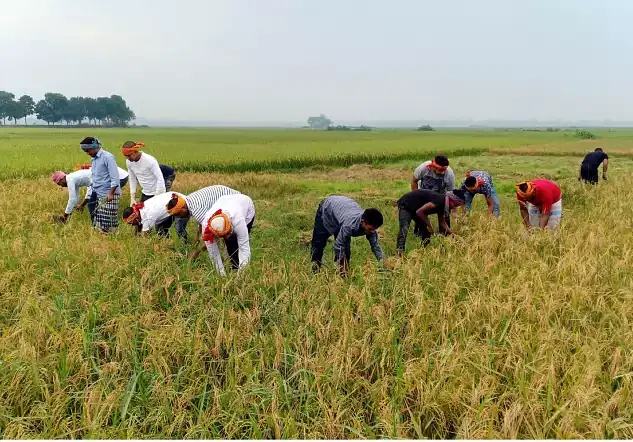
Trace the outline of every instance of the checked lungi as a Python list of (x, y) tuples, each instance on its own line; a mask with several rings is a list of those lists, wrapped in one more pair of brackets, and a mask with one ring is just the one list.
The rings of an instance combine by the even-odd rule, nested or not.
[[(553, 230), (559, 227), (560, 222), (562, 217), (562, 199), (561, 199), (552, 205), (550, 215), (547, 226), (547, 229)], [(536, 206), (528, 202), (526, 205), (528, 210), (530, 226), (534, 227), (540, 227), (540, 222), (543, 215), (540, 209)]]
[(96, 209), (94, 210), (93, 226), (104, 231), (108, 231), (117, 227), (119, 223), (118, 214), (119, 211), (120, 195), (115, 193), (113, 201), (108, 201), (106, 196), (98, 200)]

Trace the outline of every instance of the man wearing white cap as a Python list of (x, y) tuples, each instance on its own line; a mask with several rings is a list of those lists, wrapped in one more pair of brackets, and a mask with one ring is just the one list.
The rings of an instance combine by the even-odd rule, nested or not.
[(219, 273), (224, 277), (226, 274), (217, 241), (219, 237), (224, 239), (233, 270), (241, 270), (248, 264), (251, 255), (249, 235), (254, 222), (255, 214), (255, 207), (251, 198), (242, 194), (234, 194), (220, 197), (206, 214), (203, 220), (202, 227), (204, 246), (192, 253), (191, 258), (194, 259), (206, 248)]

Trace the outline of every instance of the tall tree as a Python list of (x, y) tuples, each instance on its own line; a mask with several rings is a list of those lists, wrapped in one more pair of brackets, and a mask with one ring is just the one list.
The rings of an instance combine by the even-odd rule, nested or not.
[(57, 93), (46, 93), (43, 100), (40, 100), (36, 105), (35, 109), (38, 118), (49, 123), (47, 124), (53, 123), (53, 125), (63, 119), (66, 115), (68, 104), (68, 99), (63, 94)]
[(35, 113), (35, 103), (32, 97), (28, 95), (22, 95), (18, 100), (22, 110), (21, 118), (24, 118), (25, 126), (27, 125), (27, 117)]
[(108, 113), (109, 97), (98, 97), (96, 100), (96, 106), (95, 108), (96, 112), (95, 116), (102, 126), (108, 123)]
[(81, 123), (85, 118), (87, 113), (85, 103), (84, 97), (73, 97), (68, 100), (68, 106), (66, 107), (64, 119), (67, 121)]
[(53, 123), (54, 126), (55, 119), (52, 108), (51, 108), (49, 103), (43, 99), (38, 101), (34, 108), (37, 119), (47, 122), (47, 126)]
[(0, 117), (3, 121), (3, 125), (6, 124), (6, 118), (9, 117), (9, 111), (12, 106), (11, 102), (12, 103), (15, 97), (16, 96), (12, 93), (4, 91), (0, 91)]
[(126, 101), (120, 95), (111, 95), (107, 102), (106, 109), (108, 118), (111, 124), (122, 127), (127, 126), (128, 123), (135, 118), (135, 114), (127, 105)]
[(7, 104), (7, 118), (9, 118), (9, 120), (13, 120), (15, 126), (17, 123), (18, 119), (22, 118), (22, 108), (21, 104), (17, 101), (12, 101)]

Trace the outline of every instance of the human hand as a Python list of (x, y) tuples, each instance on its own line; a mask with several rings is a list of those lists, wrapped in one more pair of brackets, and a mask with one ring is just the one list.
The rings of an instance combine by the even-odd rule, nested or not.
[(52, 218), (54, 222), (61, 223), (66, 223), (68, 216), (66, 215), (63, 215), (59, 216), (53, 216)]
[(607, 176), (606, 173), (602, 173), (604, 174), (602, 176), (603, 180), (607, 180)]
[(110, 202), (114, 200), (114, 195), (108, 194), (107, 197), (107, 201)]
[(77, 211), (83, 212), (81, 211), (83, 211), (85, 206), (82, 204), (80, 204), (75, 207), (76, 212)]

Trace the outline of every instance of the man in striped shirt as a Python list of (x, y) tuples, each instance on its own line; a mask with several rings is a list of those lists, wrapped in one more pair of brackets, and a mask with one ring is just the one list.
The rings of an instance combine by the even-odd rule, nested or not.
[(378, 241), (377, 229), (383, 224), (383, 217), (380, 211), (374, 208), (363, 210), (357, 202), (345, 196), (330, 196), (321, 202), (316, 213), (311, 248), (311, 256), (313, 272), (317, 274), (322, 264), (322, 258), (324, 249), (330, 236), (335, 236), (334, 248), (335, 260), (339, 265), (339, 271), (342, 276), (346, 276), (351, 258), (351, 237), (365, 236), (370, 244), (372, 251), (379, 262), (383, 260), (383, 253)]
[[(226, 186), (220, 185), (215, 185), (203, 188), (181, 198), (172, 198), (169, 202), (166, 207), (168, 213), (178, 219), (183, 219), (187, 220), (192, 217), (202, 226), (206, 214), (221, 196), (240, 194), (240, 192)], [(195, 242), (198, 243), (201, 234), (201, 230), (197, 228)]]

